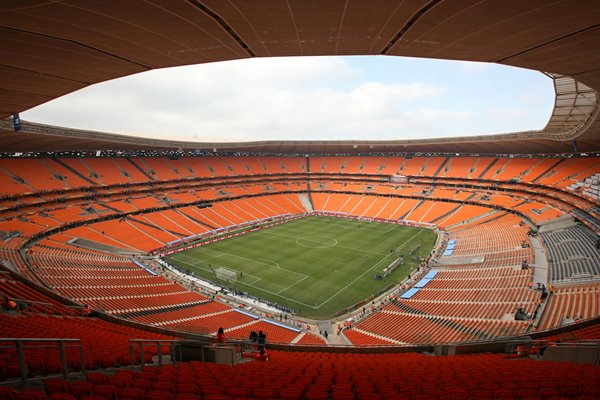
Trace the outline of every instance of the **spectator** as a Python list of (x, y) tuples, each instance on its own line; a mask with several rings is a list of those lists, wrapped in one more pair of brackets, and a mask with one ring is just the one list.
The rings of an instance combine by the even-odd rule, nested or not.
[(265, 348), (266, 340), (266, 334), (261, 330), (260, 329), (258, 334), (257, 341), (257, 342), (261, 350)]
[(217, 343), (221, 344), (225, 343), (226, 339), (224, 332), (224, 330), (221, 326), (218, 330), (217, 335)]
[(258, 337), (258, 333), (257, 335), (256, 331), (251, 331), (250, 335), (249, 336), (249, 342), (252, 343), (257, 343)]
[(266, 349), (261, 349), (259, 354), (257, 358), (255, 359), (258, 361), (265, 362), (269, 360), (269, 355)]

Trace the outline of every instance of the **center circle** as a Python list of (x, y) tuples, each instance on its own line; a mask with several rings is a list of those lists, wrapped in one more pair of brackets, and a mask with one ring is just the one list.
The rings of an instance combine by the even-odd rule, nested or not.
[(309, 237), (301, 237), (296, 240), (296, 244), (302, 247), (319, 249), (332, 247), (337, 245), (338, 241), (334, 238), (323, 236), (311, 236)]

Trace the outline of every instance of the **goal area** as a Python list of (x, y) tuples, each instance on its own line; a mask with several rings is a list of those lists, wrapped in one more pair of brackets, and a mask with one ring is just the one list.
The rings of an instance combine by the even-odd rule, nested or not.
[(231, 282), (237, 280), (237, 272), (221, 267), (215, 270), (216, 277), (219, 279)]

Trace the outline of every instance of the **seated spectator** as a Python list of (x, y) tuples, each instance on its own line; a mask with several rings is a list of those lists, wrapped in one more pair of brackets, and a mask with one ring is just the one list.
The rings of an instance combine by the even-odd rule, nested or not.
[(256, 359), (258, 361), (264, 362), (269, 360), (269, 355), (266, 349), (261, 349), (259, 354)]

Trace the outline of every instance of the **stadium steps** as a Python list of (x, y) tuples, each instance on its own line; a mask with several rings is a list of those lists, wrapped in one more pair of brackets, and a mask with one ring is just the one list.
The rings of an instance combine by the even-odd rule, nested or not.
[(450, 157), (446, 157), (442, 163), (440, 165), (436, 171), (436, 172), (432, 175), (437, 177), (442, 170), (449, 162), (451, 158)]
[(492, 215), (497, 214), (499, 214), (487, 221), (492, 221), (496, 220), (507, 214), (504, 212), (500, 212), (497, 210), (492, 210), (484, 214), (478, 215), (470, 219), (464, 221), (460, 221), (454, 224), (445, 227), (446, 230), (449, 230), (460, 227), (460, 226), (468, 224), (475, 222), (479, 220), (483, 220), (491, 216)]
[(490, 333), (488, 332), (482, 331), (476, 328), (472, 327), (466, 327), (458, 323), (446, 318), (440, 317), (425, 317), (435, 323), (452, 329), (461, 333), (464, 334), (476, 336), (478, 338), (484, 338)]
[(298, 193), (298, 197), (299, 197), (301, 203), (308, 212), (313, 212), (314, 210), (314, 208), (311, 202), (306, 193)]
[(566, 160), (563, 158), (560, 159), (560, 160), (555, 163), (539, 175), (535, 178), (531, 180), (531, 183), (535, 183), (545, 175), (549, 172), (555, 169), (560, 164)]
[(0, 167), (0, 172), (3, 172), (12, 179), (13, 182), (26, 186), (30, 189), (31, 192), (36, 192), (39, 190), (32, 186), (26, 181), (22, 178), (18, 176), (13, 174), (7, 170), (3, 168)]
[(499, 160), (499, 158), (495, 158), (478, 176), (477, 179), (482, 179), (482, 178)]
[[(164, 326), (176, 324), (180, 324), (184, 322), (196, 321), (229, 313), (233, 312), (231, 308), (226, 310), (218, 311), (216, 312), (198, 315), (172, 320), (157, 322), (152, 325), (159, 326)], [(233, 327), (228, 329), (237, 329), (238, 325)], [(216, 334), (216, 331), (212, 333), (212, 334)], [(227, 331), (227, 329), (224, 330)]]
[[(249, 326), (256, 324), (262, 320), (260, 319), (257, 319), (253, 320), (243, 324), (230, 327), (224, 330), (226, 332), (227, 332), (240, 329)], [(226, 312), (228, 311), (223, 311)]]
[[(443, 214), (436, 218), (431, 221), (429, 222), (433, 224), (451, 215), (460, 209), (463, 205), (464, 204), (459, 204), (458, 206)], [(475, 194), (477, 193), (473, 193), (464, 201), (468, 201), (470, 200), (477, 195)]]
[(369, 336), (397, 344), (401, 345), (407, 343), (399, 341), (386, 336), (381, 335), (355, 327), (351, 329), (354, 330), (363, 334)]
[(210, 230), (214, 230), (218, 229), (216, 227), (204, 222), (197, 219), (190, 215), (186, 214), (182, 212), (177, 209), (174, 209), (172, 210), (185, 217), (200, 225), (209, 228)]
[(381, 170), (382, 172), (386, 167), (386, 163), (388, 159), (387, 157), (383, 159), (382, 162), (378, 168), (378, 169), (377, 173), (381, 174)]
[(65, 168), (82, 179), (91, 184), (98, 187), (98, 183), (89, 178), (73, 168), (69, 165), (57, 158), (51, 158), (51, 161), (52, 160)]
[(52, 177), (52, 179), (55, 179), (59, 181), (64, 185), (66, 190), (70, 190), (74, 188), (69, 184), (69, 183), (65, 176), (62, 175), (52, 168), (48, 163), (48, 159), (40, 159), (39, 162), (50, 174)]
[(211, 301), (209, 300), (200, 301), (184, 304), (179, 304), (162, 308), (142, 311), (119, 314), (120, 317), (126, 318), (131, 319), (129, 318), (139, 317), (164, 313), (166, 312), (185, 309), (208, 303)]
[(396, 306), (402, 310), (407, 313), (421, 315), (427, 315), (427, 313), (423, 311), (413, 308), (403, 303), (396, 300), (392, 300), (392, 303)]
[(520, 202), (510, 207), (513, 209), (513, 210), (523, 205), (528, 204), (529, 204), (529, 200), (527, 199), (525, 199)]
[(416, 210), (422, 205), (425, 203), (425, 200), (420, 200), (413, 208), (398, 218), (398, 220), (403, 220), (409, 215)]
[(312, 210), (314, 210), (314, 204), (311, 193), (312, 191), (310, 181), (311, 183), (311, 179), (309, 177), (311, 171), (310, 164), (310, 157), (307, 156), (306, 158), (307, 178), (306, 182), (307, 186), (307, 192), (306, 194)]
[(261, 158), (259, 157), (256, 159), (261, 166), (263, 170), (264, 170), (266, 174), (272, 174), (268, 169)]
[[(134, 182), (131, 176), (128, 171), (125, 170), (122, 165), (119, 164), (115, 159), (111, 159), (112, 162), (120, 172), (122, 176), (126, 178), (130, 183), (134, 183)], [(99, 175), (98, 178), (101, 182), (101, 178)], [(104, 185), (104, 183), (101, 184)]]
[(307, 333), (308, 332), (301, 332), (289, 343), (291, 344), (295, 344), (299, 342)]
[(142, 221), (132, 217), (130, 216), (126, 218), (132, 222), (138, 223), (147, 227), (159, 230), (162, 230), (167, 232), (173, 235), (181, 237), (186, 237), (190, 235), (179, 232), (173, 231), (148, 222)]
[(137, 169), (145, 176), (151, 181), (157, 180), (153, 177), (136, 163), (129, 157), (124, 158)]
[(123, 211), (108, 205), (104, 203), (97, 203), (98, 206), (104, 207), (104, 208), (112, 211), (118, 214), (122, 214), (123, 212)]

